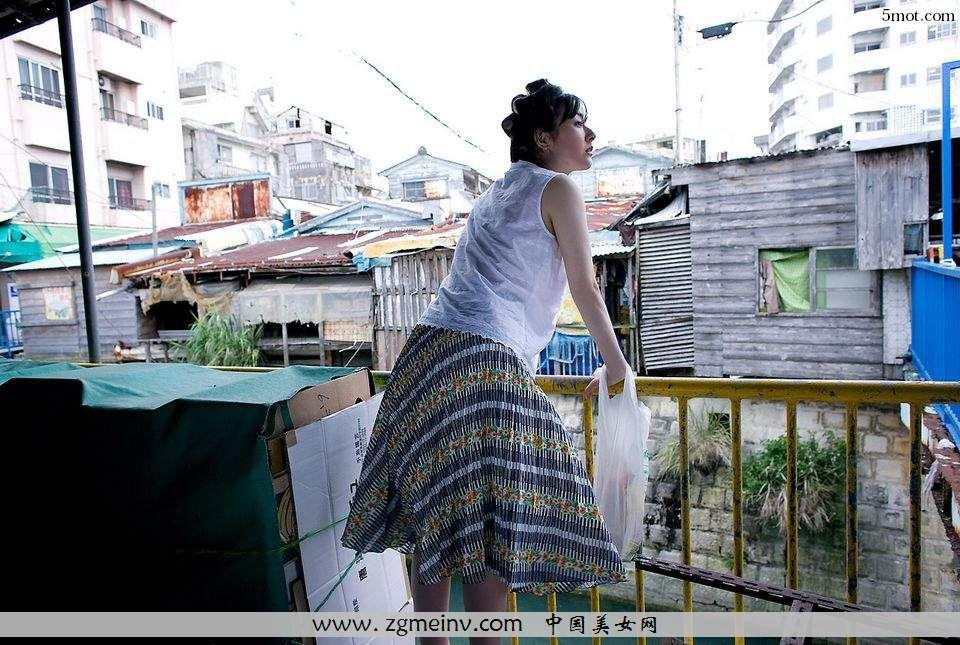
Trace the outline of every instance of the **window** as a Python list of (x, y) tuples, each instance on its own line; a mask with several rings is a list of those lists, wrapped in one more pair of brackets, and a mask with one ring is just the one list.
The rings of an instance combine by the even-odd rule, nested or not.
[(853, 87), (854, 93), (861, 93), (886, 90), (886, 69), (879, 71), (871, 72), (855, 75)]
[(415, 181), (403, 182), (403, 198), (408, 200), (423, 199), (436, 199), (448, 197), (447, 182), (443, 179), (435, 179), (433, 180)]
[(76, 316), (74, 291), (72, 286), (51, 286), (41, 288), (41, 293), (44, 305), (44, 318), (49, 321), (67, 321), (74, 320)]
[(858, 270), (855, 248), (815, 249), (815, 305), (817, 310), (869, 310), (874, 308), (876, 292), (876, 275), (872, 272)]
[(916, 43), (916, 31), (911, 31), (909, 32), (905, 32), (900, 34), (900, 42), (901, 46), (911, 45)]
[(760, 250), (758, 258), (759, 277), (758, 313), (770, 314), (839, 310), (863, 311), (876, 309), (877, 301), (877, 281), (875, 272), (858, 270), (855, 248), (801, 248), (797, 249), (770, 249)]
[(20, 82), (20, 95), (22, 99), (34, 101), (59, 108), (63, 106), (63, 98), (60, 93), (60, 87), (59, 70), (21, 57), (18, 59)]
[(151, 38), (157, 38), (158, 26), (154, 23), (150, 22), (146, 20), (140, 20), (140, 29), (142, 34)]
[(904, 255), (922, 255), (925, 247), (925, 229), (926, 225), (923, 223), (906, 223), (904, 226)]
[(883, 48), (883, 39), (881, 38), (872, 37), (872, 38), (855, 42), (853, 49), (854, 53), (861, 53), (861, 52), (877, 50)]
[(927, 68), (927, 82), (930, 83), (940, 81), (942, 75), (942, 71), (940, 66), (933, 66)]
[(820, 20), (817, 24), (816, 30), (818, 36), (824, 34), (828, 32), (832, 29), (832, 16), (828, 16)]
[(72, 198), (69, 188), (69, 183), (67, 169), (34, 162), (29, 162), (32, 201), (40, 203), (72, 204)]
[(824, 110), (832, 107), (834, 103), (833, 98), (833, 92), (818, 96), (818, 110)]
[(957, 22), (944, 22), (928, 26), (927, 38), (929, 41), (957, 36)]
[(155, 118), (159, 120), (164, 120), (164, 108), (161, 106), (148, 101), (147, 104), (147, 112), (148, 116)]
[(325, 134), (330, 135), (332, 134), (332, 123), (328, 121), (324, 121), (324, 130)]
[(882, 131), (887, 129), (887, 117), (886, 112), (880, 111), (863, 113), (854, 115), (854, 124), (856, 132), (863, 132)]
[(821, 73), (828, 70), (832, 68), (833, 64), (833, 59), (831, 54), (818, 59), (817, 64), (817, 72)]
[(759, 313), (774, 314), (782, 312), (806, 312), (811, 311), (809, 279), (809, 249), (771, 249), (759, 251), (759, 304), (758, 309)]
[(884, 7), (886, 4), (885, 0), (862, 0), (858, 2), (855, 2), (853, 10), (855, 13)]
[(161, 183), (157, 183), (157, 196), (160, 198), (170, 198), (170, 188), (169, 184)]
[(108, 182), (109, 208), (113, 209), (124, 208), (126, 209), (133, 208), (132, 185), (132, 181), (109, 177)]
[(940, 123), (941, 121), (941, 108), (930, 108), (923, 111), (923, 124)]
[(217, 144), (217, 161), (220, 163), (232, 163), (233, 159), (233, 152), (231, 147), (226, 145), (221, 144)]
[(97, 20), (107, 22), (107, 15), (105, 7), (99, 4), (94, 4), (93, 7), (94, 18)]
[(906, 87), (915, 86), (917, 81), (916, 73), (907, 74), (901, 75), (900, 83), (902, 87)]
[(252, 169), (258, 172), (267, 172), (267, 161), (265, 156), (258, 154), (252, 153), (250, 157)]

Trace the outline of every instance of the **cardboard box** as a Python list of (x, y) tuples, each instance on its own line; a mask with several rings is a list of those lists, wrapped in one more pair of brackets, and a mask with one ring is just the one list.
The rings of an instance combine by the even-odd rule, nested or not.
[[(274, 430), (283, 440), (271, 439), (270, 460), (281, 530), (287, 540), (323, 529), (291, 550), (285, 569), (291, 609), (298, 611), (364, 612), (395, 612), (412, 607), (411, 592), (404, 556), (396, 551), (364, 554), (355, 561), (357, 553), (340, 545), (340, 538), (382, 395), (373, 396), (369, 373), (365, 370), (303, 391), (292, 397), (276, 416)], [(376, 642), (413, 645), (413, 637), (391, 639), (378, 638)], [(334, 639), (346, 645), (366, 645), (372, 638)]]

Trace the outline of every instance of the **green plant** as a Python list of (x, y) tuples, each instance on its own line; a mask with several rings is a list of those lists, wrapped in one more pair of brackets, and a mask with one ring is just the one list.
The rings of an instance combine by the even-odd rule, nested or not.
[[(690, 466), (705, 474), (715, 471), (717, 468), (729, 466), (732, 452), (732, 441), (728, 415), (709, 412), (701, 412), (688, 416), (688, 461)], [(680, 477), (680, 433), (664, 438), (651, 460), (659, 478)]]
[(208, 366), (256, 366), (259, 362), (259, 350), (258, 345), (262, 331), (262, 326), (245, 327), (236, 317), (210, 310), (195, 320), (191, 327), (188, 339), (183, 345), (188, 362)]
[[(797, 505), (799, 529), (813, 535), (834, 532), (842, 528), (843, 502), (845, 491), (845, 443), (833, 434), (826, 433), (821, 441), (811, 438), (797, 442)], [(786, 436), (763, 442), (761, 449), (745, 458), (743, 468), (743, 490), (748, 509), (757, 514), (762, 524), (775, 525), (781, 534), (785, 534), (786, 522)]]

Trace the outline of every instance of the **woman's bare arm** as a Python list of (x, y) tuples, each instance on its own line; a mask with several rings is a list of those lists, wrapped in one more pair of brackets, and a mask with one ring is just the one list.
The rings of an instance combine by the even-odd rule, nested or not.
[[(564, 263), (570, 291), (574, 301), (596, 344), (607, 368), (609, 383), (617, 383), (624, 378), (628, 365), (617, 341), (609, 315), (597, 283), (589, 243), (584, 204), (579, 188), (567, 175), (557, 175), (547, 185), (542, 196), (541, 207), (545, 225), (555, 234)], [(592, 381), (585, 394), (596, 394), (597, 383)]]

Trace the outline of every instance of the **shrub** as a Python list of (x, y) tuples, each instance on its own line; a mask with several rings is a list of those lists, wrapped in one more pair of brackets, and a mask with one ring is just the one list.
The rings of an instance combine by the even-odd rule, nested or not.
[[(834, 532), (843, 528), (843, 500), (845, 496), (845, 443), (834, 435), (827, 433), (821, 442), (814, 438), (797, 442), (797, 502), (799, 529), (811, 534)], [(786, 533), (786, 436), (763, 442), (761, 449), (745, 457), (743, 468), (743, 488), (745, 501), (749, 509), (757, 514), (762, 524), (775, 525), (781, 534)]]
[(188, 339), (184, 344), (187, 362), (209, 366), (258, 366), (260, 350), (258, 346), (262, 331), (262, 326), (244, 327), (238, 318), (215, 311), (208, 311), (195, 321), (191, 327)]
[[(714, 413), (703, 412), (688, 416), (688, 457), (690, 466), (705, 474), (730, 465), (732, 449), (731, 431), (729, 426), (728, 415)], [(664, 438), (653, 457), (652, 462), (659, 478), (680, 477), (680, 448), (679, 433)]]

